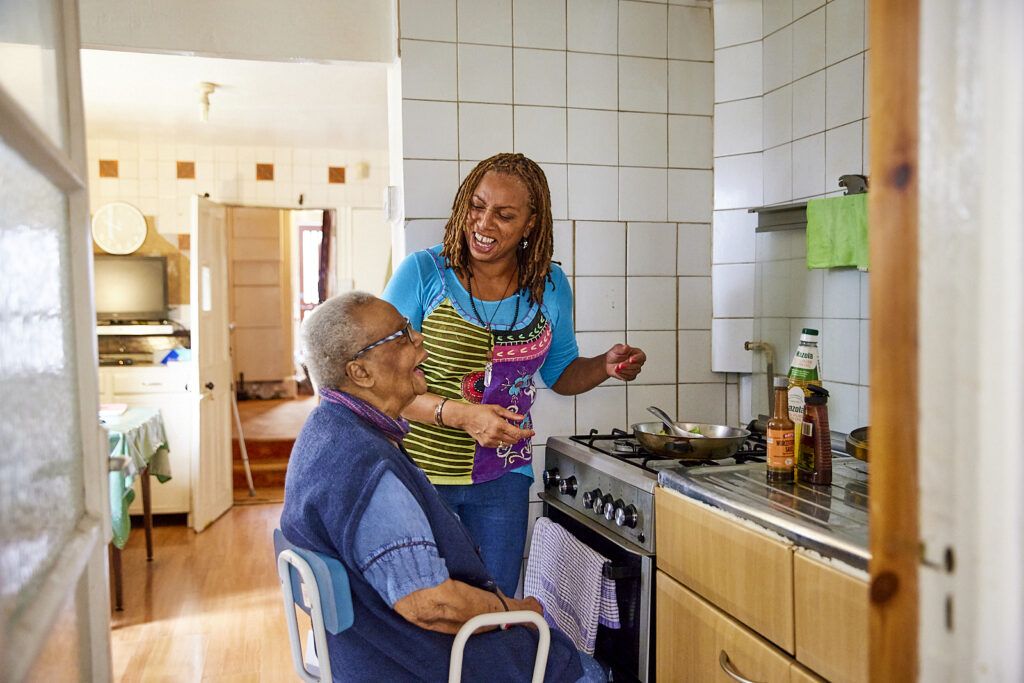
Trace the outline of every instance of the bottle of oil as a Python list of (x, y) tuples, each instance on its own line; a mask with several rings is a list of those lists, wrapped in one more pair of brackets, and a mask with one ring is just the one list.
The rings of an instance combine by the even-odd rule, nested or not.
[(806, 408), (802, 428), (801, 446), (797, 458), (797, 476), (800, 481), (816, 485), (830, 485), (832, 478), (832, 462), (831, 439), (827, 407), (828, 391), (818, 385), (809, 385), (810, 395), (806, 400)]
[(767, 480), (771, 482), (792, 482), (794, 478), (795, 450), (794, 422), (789, 418), (787, 389), (789, 384), (786, 377), (776, 377), (774, 381), (774, 405), (772, 416), (767, 425)]
[(795, 426), (795, 450), (799, 454), (802, 435), (801, 426), (804, 416), (805, 401), (810, 392), (808, 387), (812, 385), (821, 386), (819, 375), (818, 330), (810, 328), (803, 328), (800, 337), (800, 343), (794, 356), (788, 375), (788, 406), (789, 416)]

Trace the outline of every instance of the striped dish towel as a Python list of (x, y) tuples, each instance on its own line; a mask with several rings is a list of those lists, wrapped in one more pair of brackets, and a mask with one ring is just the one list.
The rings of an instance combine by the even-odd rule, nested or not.
[(524, 595), (535, 597), (543, 604), (547, 623), (562, 630), (574, 643), (578, 650), (593, 655), (599, 624), (616, 629), (621, 627), (614, 581), (603, 576), (602, 569), (608, 560), (578, 540), (563, 527), (542, 516), (537, 521), (534, 528), (524, 586)]

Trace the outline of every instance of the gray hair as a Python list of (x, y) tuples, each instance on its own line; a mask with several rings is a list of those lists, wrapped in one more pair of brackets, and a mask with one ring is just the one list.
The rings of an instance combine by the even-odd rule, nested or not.
[(315, 386), (337, 388), (343, 385), (346, 379), (345, 364), (365, 344), (358, 314), (359, 309), (377, 299), (374, 295), (360, 291), (353, 291), (332, 297), (317, 306), (304, 320), (301, 328), (304, 360)]

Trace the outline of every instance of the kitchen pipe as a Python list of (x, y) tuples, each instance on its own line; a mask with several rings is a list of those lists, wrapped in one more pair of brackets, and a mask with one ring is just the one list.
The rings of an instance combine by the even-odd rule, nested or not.
[[(764, 354), (766, 366), (766, 379), (767, 397), (766, 409), (771, 413), (773, 403), (774, 381), (774, 348), (770, 343), (763, 341), (746, 341), (743, 348), (748, 351), (759, 351)], [(770, 414), (766, 420), (772, 416)]]

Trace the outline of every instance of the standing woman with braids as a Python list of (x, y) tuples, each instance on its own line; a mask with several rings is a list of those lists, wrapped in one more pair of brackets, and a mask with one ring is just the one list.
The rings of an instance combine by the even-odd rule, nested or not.
[(647, 358), (641, 350), (620, 343), (595, 358), (580, 358), (572, 320), (572, 292), (563, 270), (552, 262), (553, 232), (549, 187), (541, 167), (521, 154), (499, 154), (481, 162), (468, 174), (457, 192), (442, 244), (408, 256), (399, 266), (383, 294), (422, 334), (429, 357), (422, 365), (429, 389), (403, 412), (413, 426), (403, 445), (473, 534), (485, 562), (506, 595), (516, 594), (528, 520), (528, 494), (532, 478), (532, 422), (529, 412), (535, 397), (534, 376), (538, 371), (546, 384), (559, 394), (574, 395), (588, 391), (610, 377), (632, 381)]

